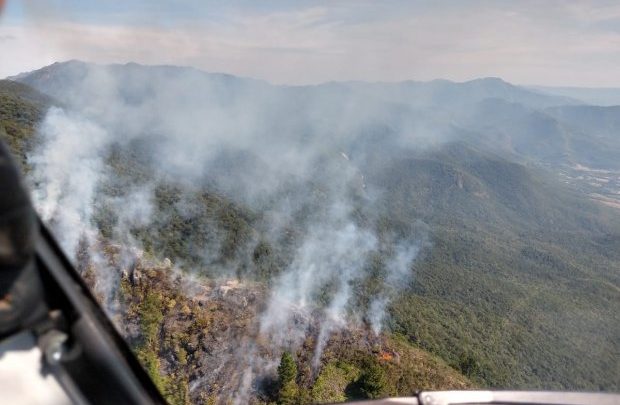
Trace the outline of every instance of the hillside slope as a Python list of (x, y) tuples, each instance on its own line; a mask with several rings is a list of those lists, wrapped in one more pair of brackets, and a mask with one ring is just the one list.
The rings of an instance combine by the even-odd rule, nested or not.
[[(202, 403), (237, 396), (243, 383), (239, 370), (250, 367), (254, 351), (259, 351), (277, 358), (280, 353), (259, 335), (256, 319), (266, 298), (265, 285), (231, 280), (225, 282), (205, 279), (190, 284), (180, 276), (175, 276), (170, 264), (141, 259), (122, 277), (119, 299), (124, 309), (117, 323), (158, 386), (172, 403)], [(405, 339), (388, 335), (374, 336), (368, 330), (353, 328), (333, 336), (327, 345), (320, 370), (314, 369), (311, 360), (311, 347), (316, 336), (310, 336), (302, 348), (293, 353), (299, 373), (296, 377), (300, 392), (298, 402), (325, 403), (364, 398), (364, 394), (358, 390), (366, 363), (376, 364), (386, 377), (380, 395), (401, 396), (423, 389), (462, 389), (474, 386), (469, 380), (437, 357), (408, 343)], [(270, 401), (277, 397), (277, 380), (272, 376), (261, 381), (258, 392), (249, 397), (255, 400)]]
[[(617, 367), (617, 359), (608, 356), (616, 350), (614, 341), (619, 333), (617, 308), (620, 265), (617, 212), (588, 203), (578, 194), (556, 184), (552, 177), (545, 177), (522, 166), (457, 145), (434, 155), (395, 160), (394, 167), (372, 180), (388, 184), (389, 196), (383, 203), (390, 214), (388, 227), (395, 228), (408, 223), (407, 218), (423, 219), (430, 226), (433, 249), (415, 265), (416, 278), (409, 294), (394, 304), (392, 310), (393, 329), (408, 334), (411, 340), (457, 365), (473, 357), (478, 367), (469, 375), (495, 387), (560, 388), (573, 387), (599, 389), (618, 386), (617, 376), (606, 371)], [(583, 358), (589, 358), (589, 365), (583, 365)], [(409, 177), (403, 173), (417, 173)]]

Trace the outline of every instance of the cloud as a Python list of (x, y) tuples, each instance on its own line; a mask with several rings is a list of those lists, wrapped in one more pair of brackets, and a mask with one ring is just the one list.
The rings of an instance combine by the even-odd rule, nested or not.
[(0, 42), (3, 51), (18, 55), (16, 60), (2, 67), (0, 75), (12, 74), (56, 60), (77, 59), (104, 63), (133, 61), (150, 64), (179, 64), (263, 79), (276, 83), (305, 84), (336, 80), (392, 81), (412, 79), (428, 80), (440, 77), (456, 80), (466, 80), (483, 76), (499, 76), (516, 83), (556, 85), (619, 86), (620, 80), (615, 73), (620, 61), (620, 32), (614, 23), (620, 14), (620, 6), (611, 2), (550, 1), (543, 4), (526, 1), (508, 4), (483, 1), (454, 2), (448, 4), (396, 2), (378, 4), (373, 2), (319, 2), (315, 4), (299, 3), (294, 7), (269, 1), (261, 7), (236, 3), (227, 7), (210, 3), (201, 8), (192, 1), (181, 3), (188, 8), (170, 9), (152, 6), (141, 13), (129, 6), (127, 16), (114, 9), (96, 20), (93, 9), (62, 19), (55, 12), (47, 19), (39, 12), (31, 23), (0, 27), (0, 35), (12, 35), (15, 30), (22, 32), (10, 43)]

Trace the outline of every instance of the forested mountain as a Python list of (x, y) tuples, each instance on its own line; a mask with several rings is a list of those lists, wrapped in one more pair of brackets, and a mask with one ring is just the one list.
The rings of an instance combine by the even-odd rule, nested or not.
[(184, 68), (125, 65), (98, 66), (74, 61), (49, 66), (0, 84), (2, 123), (13, 149), (24, 158), (36, 204), (158, 384), (173, 402), (234, 398), (255, 401), (331, 401), (408, 393), (421, 388), (493, 387), (619, 390), (618, 358), (620, 330), (620, 143), (617, 108), (586, 106), (573, 99), (542, 94), (492, 78), (468, 82), (332, 83), (316, 86), (273, 86), (264, 82)]

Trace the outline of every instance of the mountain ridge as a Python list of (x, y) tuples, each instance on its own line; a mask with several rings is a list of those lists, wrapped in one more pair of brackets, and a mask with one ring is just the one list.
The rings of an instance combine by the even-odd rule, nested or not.
[(83, 69), (89, 66), (112, 69), (131, 68), (199, 73), (210, 77), (251, 82), (277, 88), (306, 89), (336, 86), (346, 86), (355, 85), (388, 87), (401, 85), (419, 86), (436, 91), (446, 86), (459, 87), (467, 91), (483, 90), (486, 86), (492, 93), (518, 91), (523, 96), (535, 99), (546, 100), (546, 104), (552, 105), (579, 104), (579, 100), (568, 97), (549, 95), (529, 90), (524, 87), (511, 84), (498, 77), (485, 77), (460, 82), (443, 79), (436, 79), (428, 81), (421, 81), (409, 80), (394, 82), (337, 81), (331, 81), (310, 85), (280, 85), (272, 84), (262, 80), (223, 73), (208, 72), (188, 66), (164, 65), (146, 65), (130, 62), (123, 64), (97, 64), (75, 60), (57, 62), (34, 71), (21, 73), (17, 75), (7, 77), (6, 79), (25, 83), (40, 88), (42, 83), (36, 84), (32, 80), (41, 80), (43, 76), (49, 75), (56, 71), (64, 69)]

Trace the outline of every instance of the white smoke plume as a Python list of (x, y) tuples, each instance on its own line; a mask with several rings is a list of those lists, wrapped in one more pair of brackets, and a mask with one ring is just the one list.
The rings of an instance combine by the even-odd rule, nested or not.
[(47, 222), (52, 222), (63, 247), (70, 255), (74, 255), (80, 238), (84, 236), (91, 239), (96, 233), (91, 224), (97, 182), (103, 171), (102, 155), (109, 137), (103, 128), (75, 114), (70, 114), (61, 109), (52, 107), (47, 114), (40, 129), (40, 143), (29, 160), (34, 169), (33, 177), (34, 183), (33, 200), (43, 220)]
[[(324, 329), (321, 336), (325, 337), (332, 325), (342, 325), (346, 323), (346, 311), (351, 295), (351, 282), (364, 276), (364, 267), (367, 255), (375, 249), (377, 244), (375, 236), (351, 223), (334, 218), (332, 222), (316, 225), (309, 229), (288, 270), (275, 282), (268, 306), (261, 320), (261, 331), (270, 335), (274, 341), (283, 346), (299, 344), (305, 336), (305, 330), (298, 324), (294, 331), (288, 328), (293, 317), (299, 313), (306, 314), (312, 311), (316, 305), (317, 296), (331, 287), (335, 290), (332, 297), (328, 297), (327, 307), (324, 311), (322, 324)], [(320, 338), (317, 348), (319, 355), (324, 342)]]
[[(381, 103), (338, 87), (318, 89), (312, 97), (305, 88), (273, 87), (264, 83), (202, 73), (191, 69), (149, 68), (132, 65), (110, 67), (75, 64), (69, 64), (70, 80), (54, 87), (54, 96), (66, 104), (66, 109), (51, 108), (40, 128), (40, 144), (31, 155), (35, 203), (44, 220), (51, 224), (66, 251), (73, 256), (82, 238), (95, 250), (100, 234), (94, 219), (96, 209), (107, 208), (117, 216), (111, 236), (127, 254), (142, 247), (130, 229), (162, 219), (153, 204), (155, 186), (160, 179), (195, 190), (211, 186), (233, 201), (261, 214), (261, 231), (275, 242), (294, 223), (300, 231), (287, 264), (273, 281), (267, 305), (259, 320), (259, 332), (270, 340), (276, 350), (297, 348), (318, 321), (313, 367), (319, 368), (322, 354), (332, 332), (365, 319), (376, 333), (381, 331), (389, 304), (412, 280), (412, 265), (422, 245), (420, 235), (406, 235), (387, 250), (372, 224), (372, 218), (360, 219), (360, 212), (382, 194), (379, 184), (367, 184), (365, 172), (375, 133), (380, 133), (382, 145), (396, 150), (416, 143), (415, 123), (393, 113)], [(144, 159), (149, 169), (140, 183), (121, 184), (118, 196), (101, 191), (118, 180), (108, 160), (113, 148), (138, 152), (136, 159)], [(381, 251), (386, 257), (382, 291), (370, 300), (367, 310), (358, 308), (355, 286), (368, 278), (368, 257)], [(274, 358), (265, 358), (250, 349), (245, 354), (250, 364), (239, 370), (243, 376), (238, 399), (265, 367), (272, 369)], [(202, 266), (214, 266), (220, 245), (218, 239), (206, 242)], [(103, 288), (114, 289), (113, 272), (101, 271)], [(192, 208), (180, 201), (174, 207), (190, 215)], [(93, 262), (105, 269), (105, 259), (94, 253)], [(235, 274), (231, 270), (221, 269), (222, 274)]]
[(413, 278), (413, 273), (412, 266), (420, 251), (421, 247), (425, 244), (422, 239), (414, 244), (408, 244), (400, 243), (396, 244), (394, 253), (387, 264), (387, 274), (385, 280), (385, 287), (386, 291), (372, 300), (368, 312), (367, 316), (374, 333), (378, 335), (382, 330), (387, 308), (389, 302), (395, 298), (398, 293), (407, 287)]

